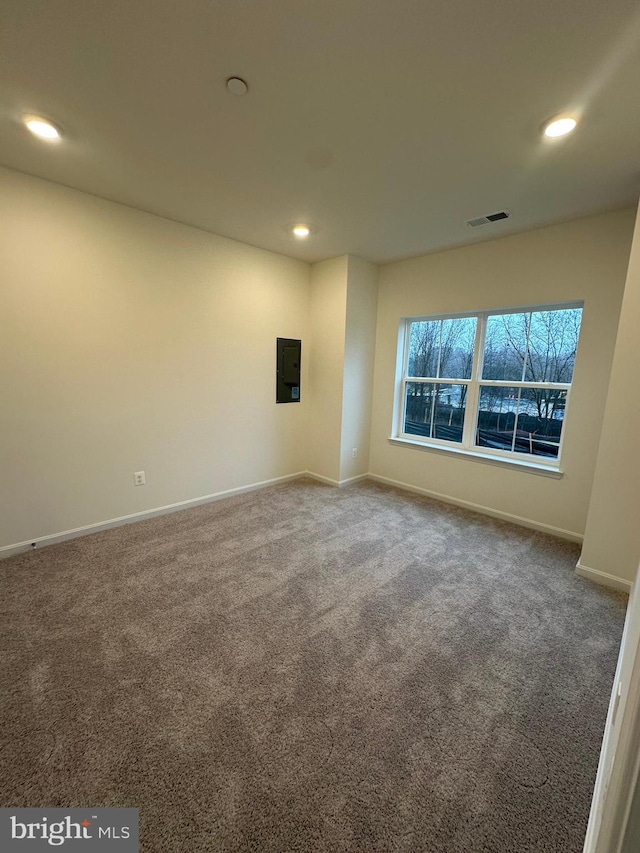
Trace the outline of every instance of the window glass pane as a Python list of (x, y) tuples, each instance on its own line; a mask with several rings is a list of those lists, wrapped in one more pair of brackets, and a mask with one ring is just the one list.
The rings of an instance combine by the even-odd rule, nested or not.
[[(506, 309), (470, 317), (408, 319), (404, 370), (404, 395), (401, 434), (451, 443), (460, 446), (523, 456), (546, 458), (550, 463), (558, 460), (568, 391), (553, 387), (561, 384), (569, 387), (572, 380), (583, 309), (550, 306), (511, 313)], [(484, 332), (483, 352), (474, 360), (479, 326)], [(465, 429), (466, 405), (468, 393), (477, 404), (467, 413), (471, 420)]]
[(518, 403), (519, 387), (480, 386), (479, 407), (475, 442), (477, 446), (503, 450), (511, 451), (513, 446), (516, 419), (518, 412)]
[(480, 386), (480, 401), (476, 433), (477, 446), (557, 459), (566, 402), (566, 391), (551, 388), (539, 389), (508, 387)]
[(441, 332), (440, 359), (440, 366), (438, 376), (443, 378), (470, 379), (472, 374), (472, 367), (477, 320), (477, 318), (457, 318), (442, 321)]
[(582, 308), (532, 312), (527, 363), (525, 377), (526, 381), (564, 383), (571, 383), (581, 322)]
[(521, 388), (515, 447), (516, 452), (546, 457), (557, 458), (566, 403), (566, 391), (551, 388), (539, 389)]
[(431, 383), (406, 382), (403, 432), (409, 434), (431, 437), (431, 429), (434, 401), (434, 393), (435, 385)]
[(411, 323), (409, 341), (408, 371), (407, 375), (412, 376), (437, 377), (441, 320), (419, 321)]
[(419, 321), (411, 323), (409, 339), (408, 376), (469, 379), (471, 374), (477, 318), (457, 318), (445, 320)]
[(530, 316), (529, 312), (517, 314), (490, 315), (487, 319), (487, 323), (482, 374), (482, 379), (510, 381), (522, 381), (523, 377), (528, 335)]
[(463, 424), (467, 393), (467, 386), (463, 384), (449, 384), (409, 382), (406, 386), (405, 407), (403, 430), (405, 434), (441, 439), (458, 443), (462, 441)]
[(434, 407), (434, 437), (440, 439), (461, 443), (467, 393), (467, 386), (462, 384), (437, 384), (436, 389), (436, 401)]

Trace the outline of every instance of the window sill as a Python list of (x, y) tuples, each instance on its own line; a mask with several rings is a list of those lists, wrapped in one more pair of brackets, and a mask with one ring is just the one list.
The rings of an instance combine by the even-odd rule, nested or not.
[(398, 446), (406, 446), (416, 449), (469, 459), (481, 463), (523, 471), (556, 479), (561, 479), (564, 475), (560, 469), (537, 463), (519, 459), (510, 459), (476, 451), (465, 449), (440, 445), (398, 437), (390, 437), (388, 440), (390, 444)]

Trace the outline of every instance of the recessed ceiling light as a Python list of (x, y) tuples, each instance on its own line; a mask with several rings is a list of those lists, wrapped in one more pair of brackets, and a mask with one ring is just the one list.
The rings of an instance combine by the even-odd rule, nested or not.
[(555, 138), (563, 136), (571, 132), (575, 128), (577, 123), (575, 119), (569, 116), (565, 116), (549, 121), (544, 128), (544, 135), (549, 138)]
[(226, 82), (227, 88), (229, 92), (237, 96), (241, 96), (247, 93), (248, 89), (248, 85), (242, 78), (236, 77), (229, 77)]
[(294, 235), (299, 238), (305, 238), (309, 236), (310, 232), (310, 228), (306, 225), (302, 224), (297, 224), (299, 225), (294, 226), (292, 230)]
[(36, 136), (47, 141), (54, 141), (60, 139), (60, 132), (58, 128), (49, 121), (39, 117), (29, 116), (25, 118), (24, 122), (29, 131)]

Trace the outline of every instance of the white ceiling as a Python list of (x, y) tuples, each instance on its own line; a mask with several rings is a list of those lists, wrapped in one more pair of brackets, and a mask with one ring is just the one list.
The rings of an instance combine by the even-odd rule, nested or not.
[[(640, 188), (640, 7), (635, 0), (241, 0), (2, 0), (0, 7), (0, 164), (249, 243), (310, 261), (347, 253), (381, 262), (493, 237), (636, 202)], [(48, 145), (31, 137), (19, 121), (24, 112), (46, 115), (64, 127), (64, 141)], [(575, 134), (554, 144), (542, 141), (539, 127), (548, 117), (567, 111), (582, 114)], [(508, 220), (470, 230), (465, 220), (506, 208), (512, 213)], [(224, 86), (229, 75), (243, 76), (250, 86), (246, 97), (233, 97)], [(294, 239), (288, 229), (298, 221), (308, 222), (315, 231), (306, 242)]]

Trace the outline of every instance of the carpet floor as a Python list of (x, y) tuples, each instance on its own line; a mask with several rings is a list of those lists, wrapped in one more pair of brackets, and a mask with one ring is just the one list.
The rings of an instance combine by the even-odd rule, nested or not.
[(290, 483), (78, 539), (2, 561), (2, 722), (0, 806), (123, 806), (139, 808), (142, 851), (406, 851), (410, 853), (580, 853), (583, 842), (627, 599), (575, 576), (576, 545), (367, 481), (339, 490), (303, 478)]

